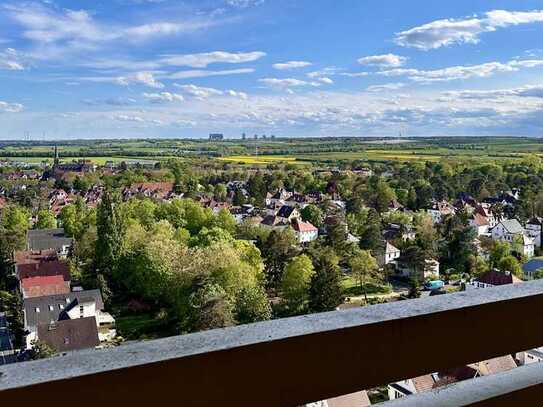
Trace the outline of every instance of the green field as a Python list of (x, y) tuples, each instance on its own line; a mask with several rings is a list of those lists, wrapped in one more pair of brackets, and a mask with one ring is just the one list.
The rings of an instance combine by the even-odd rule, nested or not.
[[(535, 138), (490, 137), (484, 138), (454, 137), (442, 137), (402, 139), (400, 143), (392, 143), (389, 139), (363, 138), (321, 138), (261, 140), (226, 140), (222, 142), (210, 142), (206, 140), (167, 139), (153, 140), (81, 140), (58, 142), (58, 147), (61, 158), (66, 162), (83, 158), (88, 158), (101, 166), (107, 161), (119, 162), (126, 159), (163, 160), (171, 158), (183, 158), (216, 160), (235, 165), (258, 165), (283, 164), (302, 165), (360, 160), (365, 161), (434, 162), (451, 159), (463, 162), (493, 162), (497, 160), (504, 162), (522, 159), (527, 154), (536, 154), (543, 158), (543, 139)], [(9, 159), (32, 163), (51, 162), (55, 145), (51, 142), (0, 142), (0, 159)], [(253, 155), (257, 147), (260, 155)]]

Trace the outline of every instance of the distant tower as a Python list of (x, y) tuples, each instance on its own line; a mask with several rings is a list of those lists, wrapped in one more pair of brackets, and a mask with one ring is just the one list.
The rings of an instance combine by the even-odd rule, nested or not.
[(242, 140), (246, 140), (247, 136), (246, 138), (246, 133), (243, 133), (242, 136)]
[(55, 167), (59, 165), (60, 162), (59, 157), (58, 148), (56, 144), (55, 143), (54, 152), (54, 165)]

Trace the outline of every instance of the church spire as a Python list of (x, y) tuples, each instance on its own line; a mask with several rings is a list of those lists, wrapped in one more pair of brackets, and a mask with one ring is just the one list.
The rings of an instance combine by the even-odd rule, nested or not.
[(54, 166), (57, 166), (59, 163), (59, 159), (58, 148), (56, 144), (55, 143), (54, 152)]

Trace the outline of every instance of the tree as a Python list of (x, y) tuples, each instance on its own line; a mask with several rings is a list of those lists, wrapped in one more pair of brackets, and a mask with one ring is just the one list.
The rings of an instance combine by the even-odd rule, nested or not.
[(263, 175), (259, 172), (251, 177), (248, 182), (248, 190), (249, 194), (254, 201), (257, 206), (264, 206), (267, 192), (266, 184)]
[(49, 358), (56, 355), (56, 351), (46, 343), (42, 341), (38, 340), (33, 340), (31, 343), (32, 347), (29, 353), (29, 360), (37, 360), (42, 359)]
[(394, 191), (382, 178), (378, 177), (371, 177), (368, 188), (366, 191), (364, 198), (368, 206), (374, 209), (379, 213), (382, 213), (388, 210), (391, 202), (396, 199), (396, 195)]
[(97, 215), (97, 228), (96, 255), (96, 263), (98, 274), (104, 274), (106, 277), (112, 275), (117, 265), (118, 260), (121, 254), (122, 245), (124, 237), (124, 223), (119, 210), (119, 200), (117, 196), (108, 191), (106, 191), (98, 208)]
[(56, 228), (57, 224), (55, 215), (54, 214), (51, 210), (47, 209), (40, 209), (37, 214), (38, 220), (35, 226), (36, 229), (52, 229)]
[(235, 324), (233, 312), (234, 308), (228, 298), (224, 289), (220, 286), (203, 279), (195, 282), (189, 302), (192, 310), (189, 328), (192, 331), (201, 331), (230, 326)]
[(221, 209), (213, 220), (213, 225), (224, 230), (232, 235), (236, 234), (235, 233), (237, 224), (235, 219), (227, 209)]
[(502, 258), (498, 264), (498, 267), (500, 271), (505, 272), (509, 272), (518, 277), (522, 277), (522, 270), (520, 265), (518, 261), (515, 257), (511, 256), (507, 256), (503, 258)]
[(290, 314), (294, 315), (303, 313), (306, 309), (309, 298), (309, 290), (311, 283), (311, 279), (315, 272), (311, 259), (307, 255), (303, 254), (292, 259), (285, 268), (281, 282), (281, 295), (289, 310)]
[(324, 220), (324, 214), (322, 210), (318, 206), (314, 205), (308, 205), (301, 210), (302, 219), (307, 222), (309, 222), (319, 229), (322, 225)]
[(226, 200), (227, 194), (227, 189), (225, 185), (223, 184), (216, 184), (214, 188), (214, 198), (217, 200), (222, 202)]
[(8, 247), (2, 244), (2, 239), (0, 239), (0, 291), (6, 291), (12, 288), (14, 282), (14, 278), (13, 267), (14, 264), (11, 258), (11, 254)]
[(368, 212), (368, 216), (360, 236), (360, 248), (366, 250), (370, 250), (374, 253), (382, 249), (383, 244), (381, 222), (379, 215), (376, 211), (372, 209)]
[(408, 290), (407, 298), (412, 299), (420, 298), (421, 294), (420, 285), (420, 280), (416, 278), (412, 278), (409, 282), (409, 292)]
[(349, 260), (349, 264), (351, 268), (352, 272), (364, 294), (365, 301), (366, 305), (368, 301), (367, 294), (367, 284), (374, 283), (381, 283), (384, 279), (384, 275), (380, 270), (376, 259), (372, 256), (370, 252), (366, 250), (357, 250)]
[(511, 248), (508, 242), (500, 240), (495, 240), (497, 241), (493, 241), (492, 246), (490, 252), (490, 256), (489, 260), (491, 268), (498, 267), (499, 263), (510, 254)]
[(236, 296), (235, 305), (235, 319), (240, 324), (245, 324), (268, 320), (272, 317), (272, 310), (265, 291), (262, 287), (258, 285), (243, 287)]
[(292, 230), (288, 229), (286, 230), (273, 230), (269, 235), (262, 248), (262, 253), (265, 259), (266, 267), (265, 271), (266, 273), (268, 287), (277, 288), (281, 280), (283, 271), (285, 265), (296, 253), (297, 238)]
[(410, 246), (403, 251), (401, 257), (397, 260), (401, 263), (406, 265), (410, 269), (414, 271), (415, 278), (419, 281), (423, 279), (424, 272), (427, 266), (426, 262), (427, 256), (425, 252), (419, 247), (414, 245)]
[(335, 310), (344, 300), (342, 293), (340, 272), (338, 262), (338, 258), (332, 249), (325, 247), (314, 261), (315, 273), (312, 278), (309, 295), (310, 298), (309, 307), (312, 312), (323, 312)]

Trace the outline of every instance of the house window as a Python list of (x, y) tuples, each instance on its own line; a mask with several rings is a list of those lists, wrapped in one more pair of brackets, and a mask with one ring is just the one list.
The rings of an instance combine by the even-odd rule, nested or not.
[(63, 304), (59, 304), (58, 306), (60, 310), (63, 310), (64, 309), (64, 305)]
[(35, 310), (36, 313), (39, 313), (40, 312), (40, 308), (38, 307), (36, 307)]
[(65, 299), (66, 304), (69, 304), (70, 303), (70, 299), (68, 298)]
[(53, 305), (49, 305), (49, 310), (52, 311), (54, 310), (54, 306)]

